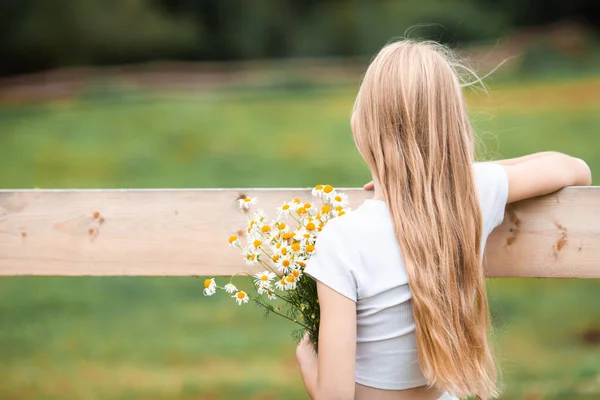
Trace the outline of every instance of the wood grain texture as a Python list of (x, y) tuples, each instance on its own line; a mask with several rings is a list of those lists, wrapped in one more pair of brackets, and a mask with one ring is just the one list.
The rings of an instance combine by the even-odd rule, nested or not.
[[(305, 189), (193, 189), (189, 190), (153, 189), (144, 190), (0, 190), (0, 275), (74, 275), (113, 276), (117, 275), (160, 276), (228, 275), (241, 270), (249, 270), (238, 251), (227, 247), (227, 237), (245, 229), (247, 215), (238, 209), (236, 200), (242, 195), (259, 197), (259, 207), (275, 218), (275, 208), (293, 197), (311, 201), (310, 191)], [(600, 278), (600, 187), (590, 188), (569, 188), (551, 195), (522, 202), (508, 207), (504, 223), (494, 231), (488, 242), (485, 259), (486, 275), (492, 277), (555, 277)], [(354, 208), (371, 194), (358, 189), (339, 189), (349, 194)]]

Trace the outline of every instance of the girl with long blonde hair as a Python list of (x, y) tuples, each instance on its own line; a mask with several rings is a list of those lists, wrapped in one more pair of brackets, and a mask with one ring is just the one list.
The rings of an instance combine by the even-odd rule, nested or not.
[(318, 357), (306, 337), (299, 345), (296, 352), (307, 391), (312, 399), (417, 400), (454, 399), (472, 396), (485, 400), (496, 397), (500, 393), (497, 370), (490, 341), (490, 322), (482, 261), (485, 242), (492, 230), (502, 222), (506, 203), (553, 192), (565, 186), (591, 184), (591, 173), (586, 163), (579, 159), (553, 152), (538, 153), (514, 159), (483, 163), (474, 163), (474, 136), (468, 117), (457, 64), (447, 49), (437, 43), (402, 40), (385, 46), (368, 67), (356, 99), (351, 124), (356, 146), (373, 175), (374, 196), (354, 211), (329, 223), (320, 234), (314, 255), (304, 271), (316, 279), (321, 313)]

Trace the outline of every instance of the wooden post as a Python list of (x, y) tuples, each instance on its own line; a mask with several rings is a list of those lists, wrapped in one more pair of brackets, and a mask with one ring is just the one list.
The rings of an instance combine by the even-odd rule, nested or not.
[[(230, 234), (241, 234), (245, 231), (247, 215), (239, 210), (235, 201), (241, 196), (257, 196), (261, 207), (273, 218), (276, 207), (294, 197), (311, 201), (310, 191), (305, 189), (193, 189), (189, 190), (149, 189), (141, 190), (0, 190), (0, 275), (47, 275), (112, 276), (120, 275), (159, 276), (228, 275), (246, 268), (238, 251), (228, 248), (227, 239)], [(508, 206), (504, 223), (492, 233), (486, 248), (485, 267), (488, 277), (551, 277), (600, 278), (600, 187), (584, 188), (572, 187), (553, 194)], [(339, 189), (349, 194), (353, 208), (372, 194), (359, 189)]]

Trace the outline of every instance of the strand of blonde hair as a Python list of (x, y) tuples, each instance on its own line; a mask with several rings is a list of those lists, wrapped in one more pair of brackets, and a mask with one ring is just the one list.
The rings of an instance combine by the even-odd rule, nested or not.
[(467, 114), (455, 61), (448, 50), (437, 43), (404, 40), (385, 46), (368, 67), (355, 103), (353, 129), (357, 147), (379, 183), (391, 214), (398, 243), (401, 250), (411, 289), (419, 362), (422, 372), (431, 385), (448, 391), (460, 397), (476, 396), (484, 400), (498, 396), (497, 376), (492, 349), (488, 339), (490, 322), (481, 255), (482, 217), (472, 172), (473, 152), (473, 136)]

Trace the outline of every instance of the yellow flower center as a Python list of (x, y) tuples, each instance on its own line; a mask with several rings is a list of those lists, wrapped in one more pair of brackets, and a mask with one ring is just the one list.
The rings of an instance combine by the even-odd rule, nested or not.
[(272, 258), (273, 262), (277, 262), (279, 260), (280, 256), (278, 255), (274, 255)]
[(240, 291), (240, 293), (239, 291), (236, 295), (238, 299), (243, 299), (247, 296), (246, 295), (245, 293)]
[(297, 198), (294, 198), (293, 201), (294, 203), (299, 204), (301, 203), (301, 200)]
[(245, 199), (244, 197), (244, 202), (249, 203), (251, 202), (251, 198), (247, 197)]
[(330, 212), (331, 211), (331, 207), (328, 205), (324, 205), (323, 207), (322, 205), (321, 212), (322, 214), (326, 214)]
[(286, 259), (287, 260), (283, 260), (282, 263), (282, 265), (285, 267), (289, 267), (290, 265), (290, 261)]
[(298, 208), (297, 213), (299, 215), (306, 214), (307, 212), (305, 208)]
[(303, 237), (307, 239), (310, 238), (310, 234), (306, 233), (302, 235), (304, 236)]
[(315, 189), (317, 190), (321, 190), (323, 189), (323, 185), (320, 184), (316, 186)]
[(307, 265), (303, 262), (297, 262), (297, 264), (301, 266), (303, 268), (307, 267), (305, 266)]
[(288, 232), (284, 234), (283, 237), (284, 240), (288, 240), (292, 238), (294, 235), (294, 233), (290, 232)]
[(278, 229), (280, 230), (284, 230), (286, 228), (286, 224), (281, 222), (281, 223), (278, 224)]
[(337, 211), (342, 211), (343, 209), (343, 207), (342, 206), (338, 206), (334, 209)]
[(306, 225), (306, 229), (309, 231), (315, 230), (316, 228), (315, 224), (312, 222), (310, 222)]
[(295, 277), (292, 275), (288, 275), (285, 279), (287, 282), (292, 283), (295, 281)]
[(266, 233), (270, 231), (271, 229), (272, 228), (268, 225), (264, 225), (261, 230), (264, 233)]
[(285, 256), (287, 254), (287, 250), (285, 247), (281, 249), (281, 254)]
[(325, 193), (329, 193), (333, 191), (333, 187), (330, 185), (326, 185), (323, 189), (323, 190)]
[(285, 204), (282, 206), (282, 210), (287, 210), (291, 207), (290, 206), (289, 204)]
[(334, 197), (335, 201), (340, 202), (342, 201), (342, 199), (339, 195)]
[(300, 251), (301, 247), (299, 243), (295, 242), (297, 243), (292, 244), (292, 250), (298, 252), (296, 251)]
[(298, 277), (299, 275), (299, 271), (297, 270), (293, 270), (292, 273), (295, 277)]
[(260, 279), (260, 280), (264, 281), (268, 281), (268, 279), (269, 279), (267, 275), (262, 275)]
[(206, 279), (204, 282), (204, 284), (205, 288), (209, 288), (212, 282), (212, 279)]
[(343, 211), (341, 211), (338, 213), (338, 217), (340, 217), (344, 215), (346, 213)]
[(256, 257), (256, 254), (249, 254), (247, 257), (249, 260), (254, 261)]
[(254, 247), (258, 248), (259, 247), (262, 245), (262, 241), (258, 239), (255, 239), (253, 243)]
[(310, 244), (306, 246), (306, 251), (310, 253), (311, 252), (313, 252), (315, 248), (314, 245), (310, 245)]
[(238, 237), (234, 235), (230, 236), (228, 241), (230, 244), (234, 242), (238, 239)]
[(313, 206), (309, 203), (305, 203), (304, 206), (305, 209), (309, 209)]

